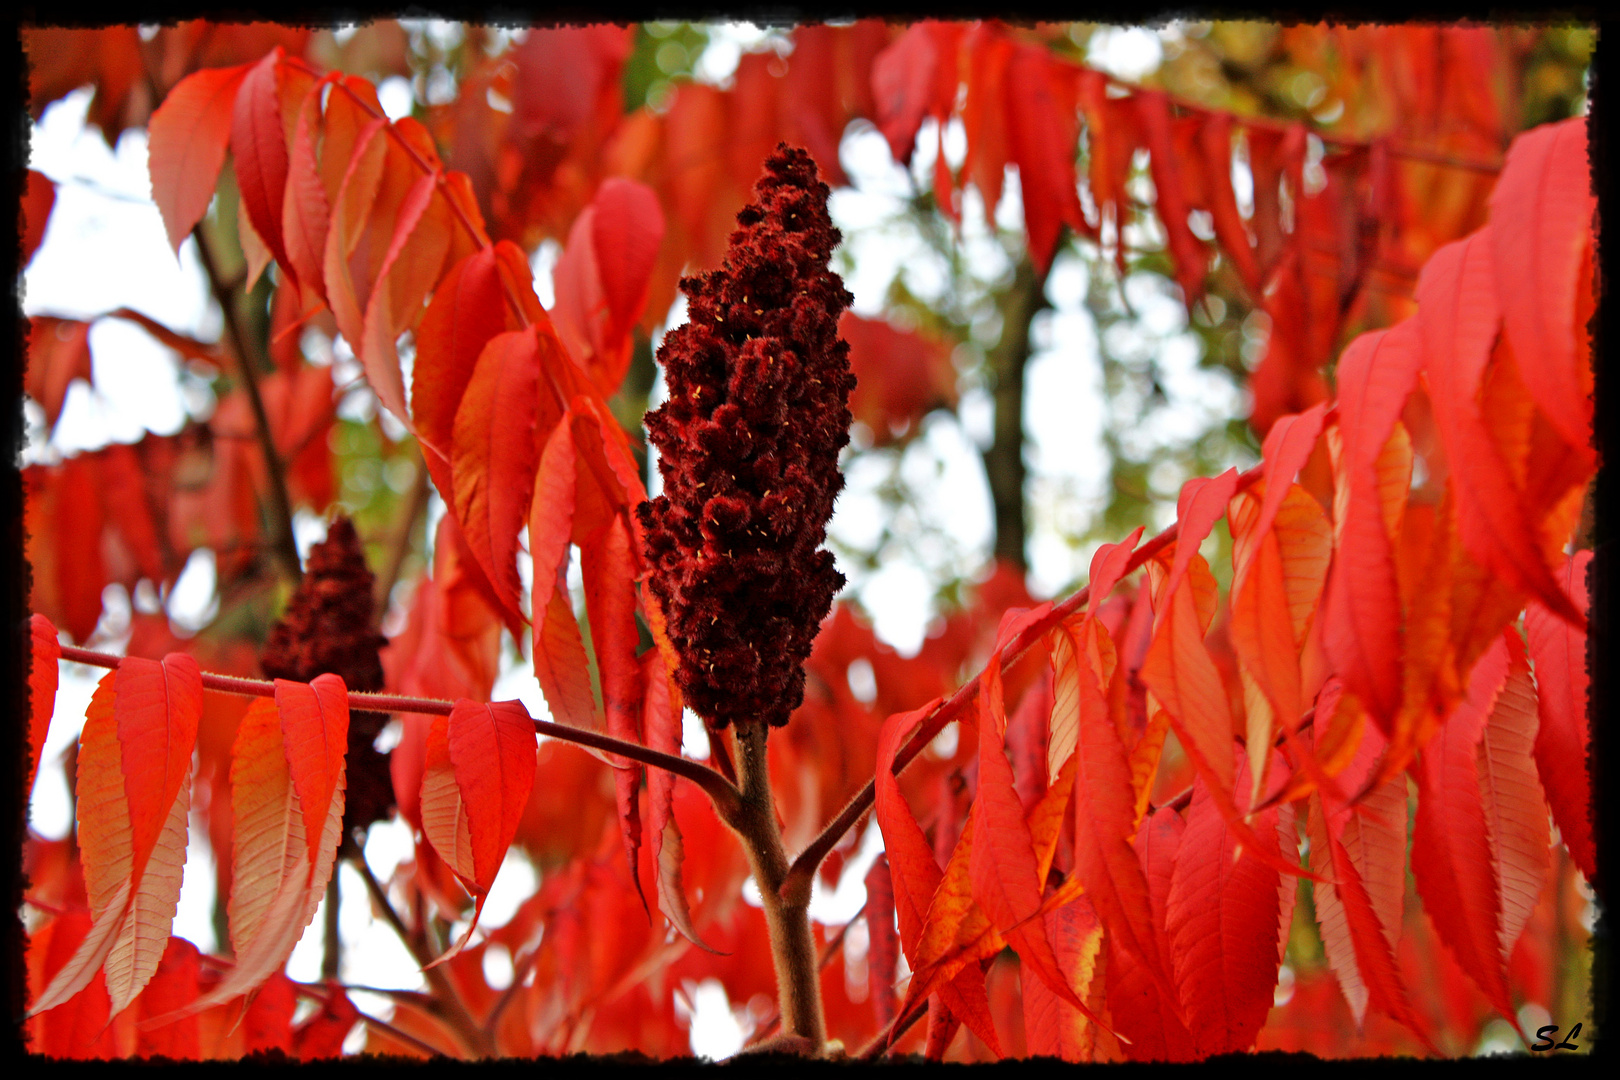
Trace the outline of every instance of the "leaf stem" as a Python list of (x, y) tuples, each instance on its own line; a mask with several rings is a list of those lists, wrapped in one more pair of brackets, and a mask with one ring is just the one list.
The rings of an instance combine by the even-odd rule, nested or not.
[(221, 310), (237, 361), (237, 370), (249, 400), (260, 448), (265, 460), (268, 491), (268, 528), (271, 535), (271, 548), (285, 573), (294, 583), (300, 579), (301, 571), (283, 462), (274, 442), (273, 434), (254, 370), (256, 363), (261, 359), (256, 350), (250, 350), (248, 336), (240, 318), (232, 291), (224, 281), (199, 221), (192, 231), (201, 263), (209, 280), (212, 293)]
[[(723, 820), (736, 814), (742, 797), (737, 788), (709, 766), (604, 734), (535, 718), (534, 723), (537, 732), (559, 740), (611, 753), (668, 771), (692, 781), (708, 795)], [(454, 706), (450, 701), (350, 691), (348, 697), (350, 709), (449, 716)], [(201, 681), (205, 689), (256, 697), (274, 697), (274, 682), (203, 672)], [(61, 648), (61, 659), (114, 670), (124, 658), (64, 644)]]

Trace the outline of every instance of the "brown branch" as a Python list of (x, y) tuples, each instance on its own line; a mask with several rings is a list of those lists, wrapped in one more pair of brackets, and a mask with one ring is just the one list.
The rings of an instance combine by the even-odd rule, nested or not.
[[(441, 1050), (379, 1018), (373, 1017), (357, 1009), (361, 1020), (370, 1026), (432, 1057), (445, 1057)], [(419, 992), (376, 988), (360, 985), (338, 983), (334, 981), (330, 986), (343, 992), (358, 991), (384, 996), (399, 997), (406, 994), (416, 994), (420, 996)], [(305, 998), (326, 1004), (330, 999), (326, 988), (289, 979), (294, 991)], [(215, 969), (230, 970), (236, 966), (231, 961), (201, 952), (200, 957), (202, 962)]]
[(302, 576), (292, 520), (291, 506), (286, 484), (284, 463), (274, 443), (273, 434), (254, 371), (255, 363), (261, 359), (256, 350), (250, 350), (248, 336), (238, 313), (232, 291), (223, 280), (199, 221), (192, 231), (201, 263), (209, 280), (212, 293), (221, 310), (237, 361), (237, 370), (249, 400), (261, 451), (265, 460), (268, 491), (268, 526), (271, 536), (271, 548), (286, 575), (295, 582)]
[(721, 819), (739, 836), (761, 893), (777, 983), (778, 1010), (784, 1021), (787, 1036), (803, 1039), (819, 1054), (826, 1040), (815, 945), (807, 913), (811, 890), (808, 879), (799, 887), (787, 888), (789, 864), (782, 842), (776, 807), (771, 794), (766, 749), (768, 725), (758, 722), (741, 725), (736, 736), (738, 774), (742, 783), (737, 810)]
[[(703, 764), (600, 733), (536, 719), (532, 721), (538, 732), (563, 741), (615, 754), (654, 767), (660, 768), (692, 781), (708, 794), (722, 820), (736, 814), (741, 792), (715, 770)], [(351, 710), (361, 710), (448, 716), (455, 705), (448, 701), (349, 691), (348, 700)], [(203, 672), (201, 678), (203, 688), (246, 696), (275, 697), (275, 686), (273, 682)], [(115, 670), (124, 658), (64, 644), (61, 648), (61, 659)]]
[[(805, 888), (822, 860), (875, 801), (875, 780), (868, 782), (795, 860), (782, 888)], [(980, 676), (975, 676), (921, 721), (918, 728), (896, 756), (892, 770), (896, 776), (916, 758), (940, 731), (976, 700)], [(1089, 598), (1089, 584), (1056, 604), (1045, 616), (1033, 623), (999, 651), (1000, 665), (1008, 668), (1024, 655), (1032, 645), (1053, 628), (1084, 606)], [(1131, 556), (1121, 577), (1134, 571), (1176, 539), (1179, 521), (1138, 547)], [(1263, 462), (1238, 476), (1236, 491), (1245, 490), (1263, 477), (1267, 463)]]
[[(866, 905), (864, 902), (860, 909), (827, 940), (818, 956), (817, 967), (818, 972), (826, 969), (844, 942), (850, 927), (865, 914)], [(750, 1037), (749, 1044), (752, 1045), (771, 1037), (779, 1026), (781, 1014), (779, 1008), (773, 1008), (772, 1012), (754, 1035)]]
[(492, 1057), (495, 1051), (493, 1041), (473, 1018), (444, 968), (430, 966), (435, 958), (428, 953), (419, 939), (408, 930), (360, 851), (351, 845), (347, 853), (350, 864), (360, 873), (373, 902), (423, 971), (444, 1013), (443, 1018), (467, 1050), (479, 1057)]
[(388, 547), (382, 570), (376, 578), (374, 594), (374, 619), (379, 624), (387, 614), (390, 597), (401, 571), (403, 564), (411, 549), (411, 541), (417, 522), (428, 503), (429, 487), (428, 471), (423, 463), (414, 462), (415, 473), (411, 487), (398, 512), (398, 517), (388, 543)]

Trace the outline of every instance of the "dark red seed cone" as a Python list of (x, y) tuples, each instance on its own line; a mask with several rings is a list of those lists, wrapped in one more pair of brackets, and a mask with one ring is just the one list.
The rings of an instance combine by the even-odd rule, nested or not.
[(781, 144), (767, 160), (752, 202), (741, 210), (722, 269), (680, 281), (689, 302), (689, 322), (667, 334), (658, 352), (669, 390), (669, 401), (645, 418), (650, 440), (659, 450), (664, 493), (637, 508), (646, 538), (650, 588), (663, 607), (672, 641), (682, 660), (677, 677), (686, 702), (715, 729), (734, 722), (782, 725), (804, 698), (804, 660), (844, 578), (821, 545), (842, 480), (837, 456), (848, 441), (850, 393), (855, 385), (846, 344), (836, 335), (839, 316), (853, 299), (827, 263), (841, 236), (827, 215), (827, 191), (808, 152)]
[[(322, 673), (338, 674), (350, 691), (375, 692), (384, 689), (384, 675), (378, 650), (388, 642), (372, 626), (374, 577), (368, 568), (351, 520), (340, 516), (331, 523), (325, 540), (312, 546), (302, 580), (284, 615), (272, 628), (261, 655), (261, 667), (268, 677), (308, 682)], [(344, 832), (387, 817), (394, 798), (387, 757), (372, 745), (388, 719), (385, 713), (352, 710), (349, 717)]]

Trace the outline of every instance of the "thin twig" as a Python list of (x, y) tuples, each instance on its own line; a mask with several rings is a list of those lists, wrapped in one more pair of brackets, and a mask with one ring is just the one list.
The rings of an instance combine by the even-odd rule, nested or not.
[(192, 230), (201, 263), (209, 280), (211, 290), (221, 310), (237, 361), (237, 370), (246, 391), (255, 422), (260, 448), (265, 460), (268, 491), (271, 547), (287, 576), (295, 582), (302, 577), (283, 462), (274, 442), (273, 434), (254, 370), (258, 355), (257, 350), (250, 350), (248, 336), (237, 311), (234, 297), (224, 281), (199, 222)]
[(403, 564), (411, 549), (411, 543), (417, 522), (428, 503), (429, 489), (428, 471), (423, 464), (417, 462), (412, 464), (415, 472), (412, 484), (399, 510), (395, 526), (389, 539), (387, 552), (381, 573), (376, 578), (374, 598), (374, 621), (380, 623), (387, 613), (390, 596), (398, 580)]
[(902, 1038), (911, 1027), (927, 1013), (927, 999), (914, 1005), (911, 1010), (898, 1016), (852, 1057), (856, 1060), (875, 1060), (881, 1058), (895, 1042)]
[(444, 1018), (466, 1048), (480, 1057), (493, 1056), (494, 1046), (468, 1010), (445, 969), (431, 966), (433, 959), (405, 925), (360, 851), (352, 849), (348, 852), (350, 862), (364, 880), (373, 902), (422, 969), (444, 1011)]
[[(535, 718), (533, 722), (538, 732), (563, 741), (611, 753), (676, 774), (692, 781), (708, 794), (722, 818), (735, 813), (741, 797), (739, 791), (715, 770), (704, 764), (600, 733)], [(456, 704), (449, 701), (349, 691), (348, 699), (351, 710), (449, 716)], [(201, 681), (205, 689), (256, 697), (275, 697), (275, 686), (273, 682), (202, 672)], [(64, 644), (61, 649), (61, 659), (115, 670), (124, 658)]]
[[(445, 1057), (443, 1051), (379, 1018), (371, 1016), (357, 1009), (361, 1020), (370, 1026), (432, 1057)], [(329, 1000), (328, 988), (289, 979), (294, 991), (305, 998), (326, 1004)], [(328, 986), (343, 992), (358, 991), (385, 996), (397, 996), (418, 992), (376, 988), (358, 985), (345, 984), (333, 981)], [(222, 970), (231, 970), (235, 966), (232, 961), (201, 952), (200, 960), (210, 967)]]

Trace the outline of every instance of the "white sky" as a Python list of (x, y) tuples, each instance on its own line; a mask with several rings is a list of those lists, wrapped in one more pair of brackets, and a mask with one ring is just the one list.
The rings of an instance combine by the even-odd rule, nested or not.
[[(89, 96), (82, 90), (49, 107), (33, 130), (30, 166), (58, 183), (56, 203), (43, 244), (24, 274), (24, 313), (89, 318), (125, 305), (204, 341), (217, 338), (221, 326), (189, 238), (175, 259), (150, 196), (144, 131), (126, 131), (113, 151), (84, 122)], [(1061, 254), (1047, 284), (1054, 310), (1038, 318), (1026, 379), (1032, 592), (1047, 596), (1083, 575), (1091, 554), (1072, 545), (1104, 498), (1103, 401), (1094, 325), (1084, 306), (1086, 273), (1078, 258)], [(907, 510), (917, 536), (936, 531), (955, 540), (956, 552), (919, 542), (911, 559), (891, 559), (873, 574), (846, 570), (880, 637), (908, 655), (919, 649), (931, 617), (934, 580), (972, 573), (989, 554), (993, 517), (979, 455), (989, 442), (992, 407), (984, 390), (966, 385), (958, 415), (935, 413), (899, 465), (900, 475), (925, 498)], [(95, 388), (74, 383), (50, 444), (43, 442), (43, 414), (31, 407), (32, 436), (24, 461), (48, 461), (98, 446), (178, 431), (189, 411), (205, 415), (213, 403), (206, 387), (184, 375), (174, 354), (128, 322), (103, 319), (90, 332)], [(875, 317), (896, 274), (919, 296), (938, 295), (948, 282), (920, 237), (892, 225), (913, 187), (875, 129), (855, 125), (840, 150), (853, 187), (835, 192), (830, 209), (856, 262), (848, 281), (858, 314)], [(98, 672), (64, 663), (56, 709), (31, 803), (32, 828), (48, 836), (64, 836), (71, 822), (61, 754), (77, 737)], [(371, 918), (359, 877), (344, 867), (342, 925), (346, 945), (344, 979), (382, 987), (421, 987), (422, 977), (391, 931)], [(868, 547), (883, 525), (877, 490), (890, 470), (873, 457), (851, 467), (829, 531), (856, 547)], [(1231, 413), (1231, 390), (1197, 369), (1194, 340), (1184, 334), (1163, 357), (1168, 375), (1187, 380), (1166, 424), (1205, 426), (1209, 412)], [(195, 821), (175, 931), (205, 949), (214, 948), (212, 858)], [(746, 1034), (718, 983), (682, 989), (694, 1010), (693, 1051), (716, 1058), (736, 1051)], [(1152, 31), (1103, 31), (1094, 39), (1091, 60), (1123, 77), (1138, 77), (1158, 63), (1161, 46)], [(217, 605), (211, 556), (198, 554), (165, 601), (173, 621), (192, 630), (206, 623)], [(861, 878), (881, 848), (881, 836), (871, 828), (835, 895), (817, 895), (812, 914), (836, 926), (865, 903)], [(534, 870), (515, 852), (503, 867), (483, 914), (483, 926), (502, 926), (537, 883)], [(742, 51), (766, 38), (756, 27), (733, 24), (718, 29), (697, 67), (705, 81), (726, 82)], [(372, 827), (367, 860), (383, 881), (410, 852), (409, 837), (398, 823)], [(1146, 288), (1130, 299), (1145, 320), (1171, 332), (1185, 328), (1179, 301), (1166, 291)], [(1006, 262), (969, 193), (963, 242), (977, 266)], [(97, 647), (121, 653), (127, 640), (128, 597), (115, 585), (109, 588)], [(509, 658), (495, 696), (518, 697), (540, 716), (546, 712), (529, 664)], [(318, 979), (322, 915), (318, 913), (288, 966), (293, 978)], [(409, 84), (395, 77), (378, 88), (389, 114), (404, 115), (411, 107)], [(1022, 214), (1011, 175), (997, 221), (1015, 228)], [(536, 257), (539, 293), (548, 303), (555, 244)], [(912, 166), (919, 180), (930, 175), (935, 143), (927, 131)], [(296, 523), (301, 549), (324, 536), (324, 523), (305, 515)], [(356, 994), (363, 1011), (388, 1016), (387, 998)], [(947, 153), (958, 163), (963, 140), (959, 123), (947, 132)], [(502, 958), (493, 957), (487, 974), (500, 979)]]

